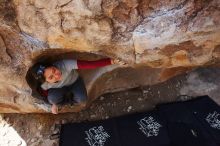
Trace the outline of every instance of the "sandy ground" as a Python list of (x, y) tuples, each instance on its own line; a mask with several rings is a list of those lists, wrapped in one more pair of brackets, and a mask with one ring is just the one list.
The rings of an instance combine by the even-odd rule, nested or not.
[[(190, 99), (194, 97), (188, 96), (180, 96), (180, 94), (197, 95), (196, 91), (198, 90), (198, 93), (203, 88), (207, 89), (206, 83), (210, 83), (210, 79), (206, 81), (207, 77), (202, 77), (204, 70), (193, 72), (194, 73), (180, 75), (172, 79), (162, 83), (152, 86), (141, 87), (127, 91), (120, 92), (111, 94), (107, 94), (100, 97), (95, 101), (92, 104), (89, 108), (81, 112), (77, 113), (69, 113), (56, 115), (48, 114), (1, 114), (0, 119), (0, 146), (14, 146), (18, 145), (23, 146), (27, 145), (30, 146), (58, 146), (58, 139), (52, 140), (49, 138), (51, 134), (57, 133), (58, 129), (54, 124), (73, 122), (79, 122), (88, 120), (90, 121), (94, 120), (107, 119), (112, 117), (116, 117), (122, 115), (130, 114), (138, 112), (148, 111), (152, 109), (158, 104), (171, 102), (176, 101), (182, 101)], [(215, 100), (219, 98), (213, 94), (220, 89), (212, 87), (216, 85), (213, 80), (213, 85), (208, 85), (210, 89), (206, 91), (209, 93), (211, 92)], [(214, 81), (216, 78), (219, 74), (220, 70), (217, 70), (215, 74), (212, 75)], [(197, 84), (204, 84), (204, 86), (200, 86)], [(188, 90), (195, 88), (193, 91)], [(189, 83), (192, 81), (193, 79), (193, 83)]]

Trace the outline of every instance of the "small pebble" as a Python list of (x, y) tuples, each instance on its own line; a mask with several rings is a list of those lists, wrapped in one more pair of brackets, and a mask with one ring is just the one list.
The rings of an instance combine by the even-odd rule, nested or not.
[(138, 101), (142, 101), (143, 99), (142, 98), (138, 98)]
[(36, 138), (32, 138), (31, 141), (32, 143), (37, 141), (37, 139)]
[(101, 101), (105, 99), (104, 98), (102, 95), (100, 98)]
[(147, 94), (148, 92), (148, 90), (143, 90), (143, 92), (142, 90), (143, 94)]
[(38, 125), (38, 130), (40, 130), (44, 127), (42, 125)]
[(130, 106), (127, 108), (127, 112), (130, 112), (132, 110), (132, 106)]
[(89, 117), (91, 118), (95, 118), (97, 116), (95, 115), (94, 114)]

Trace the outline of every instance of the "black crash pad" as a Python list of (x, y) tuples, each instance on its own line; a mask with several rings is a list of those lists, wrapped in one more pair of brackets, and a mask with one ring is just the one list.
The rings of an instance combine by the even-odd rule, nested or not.
[(75, 123), (66, 124), (62, 125), (61, 129), (60, 138), (60, 146), (198, 146), (219, 146), (220, 140), (220, 107), (207, 96), (204, 96), (190, 101), (159, 105), (155, 110), (149, 112), (143, 113), (138, 113), (131, 115), (124, 116), (100, 121), (91, 122)]

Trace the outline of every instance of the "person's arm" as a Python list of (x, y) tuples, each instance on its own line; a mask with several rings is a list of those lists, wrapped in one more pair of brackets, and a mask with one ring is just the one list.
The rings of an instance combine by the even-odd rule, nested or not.
[(109, 65), (116, 64), (125, 66), (123, 65), (127, 64), (123, 62), (118, 59), (114, 59), (106, 58), (107, 59), (102, 59), (94, 61), (77, 60), (63, 60), (63, 62), (65, 65), (68, 71), (69, 70), (71, 71), (73, 69), (92, 69), (100, 67), (103, 67)]
[(105, 67), (103, 66), (111, 65), (113, 63), (111, 59), (109, 58), (105, 59), (104, 59), (93, 61), (89, 61), (77, 60), (77, 69), (92, 69), (100, 67)]

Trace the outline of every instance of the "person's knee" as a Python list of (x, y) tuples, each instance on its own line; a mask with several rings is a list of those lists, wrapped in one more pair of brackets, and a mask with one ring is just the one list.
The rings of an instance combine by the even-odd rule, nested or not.
[(53, 89), (49, 89), (48, 93), (48, 97), (47, 97), (49, 102), (52, 104), (58, 104), (60, 103), (65, 99), (63, 98), (65, 93), (65, 89), (63, 88), (51, 88)]
[(48, 99), (49, 103), (53, 104), (57, 104), (56, 105), (62, 102), (63, 100), (63, 98), (61, 97), (56, 96), (52, 95), (48, 95)]

